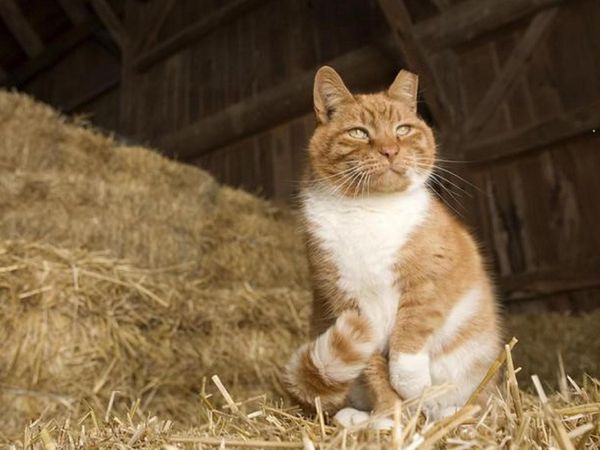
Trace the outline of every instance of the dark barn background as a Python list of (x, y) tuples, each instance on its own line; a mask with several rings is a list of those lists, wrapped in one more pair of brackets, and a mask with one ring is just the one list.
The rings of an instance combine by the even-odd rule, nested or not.
[(406, 67), (421, 74), (422, 112), (437, 128), (443, 158), (467, 162), (442, 165), (474, 185), (448, 173), (444, 197), (473, 226), (495, 268), (502, 293), (510, 310), (527, 311), (550, 309), (577, 311), (600, 307), (600, 129), (600, 55), (600, 0), (189, 0), (0, 0), (0, 86), (19, 89), (68, 113), (86, 115), (92, 123), (129, 140), (153, 146), (165, 154), (207, 169), (219, 180), (282, 202), (290, 202), (300, 180), (306, 143), (314, 127), (311, 99), (313, 73), (322, 63), (335, 66), (353, 89), (369, 91), (388, 85), (399, 68)]

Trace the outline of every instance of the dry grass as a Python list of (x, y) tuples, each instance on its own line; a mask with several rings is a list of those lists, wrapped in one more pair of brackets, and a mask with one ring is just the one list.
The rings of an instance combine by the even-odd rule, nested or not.
[[(49, 420), (39, 420), (25, 428), (22, 438), (12, 441), (13, 448), (67, 449), (88, 448), (108, 449), (113, 448), (173, 449), (180, 448), (226, 448), (369, 449), (392, 448), (416, 449), (441, 448), (465, 449), (469, 448), (596, 449), (600, 447), (600, 382), (587, 377), (581, 387), (565, 376), (568, 384), (561, 392), (548, 397), (540, 386), (536, 395), (522, 393), (518, 388), (500, 387), (483, 410), (469, 405), (452, 417), (436, 423), (427, 423), (417, 412), (409, 413), (409, 409), (399, 403), (394, 413), (395, 425), (391, 431), (376, 431), (363, 428), (346, 430), (330, 425), (324, 417), (304, 418), (294, 409), (270, 403), (262, 396), (247, 399), (236, 403), (217, 376), (212, 381), (220, 389), (219, 398), (202, 390), (197, 400), (202, 404), (197, 409), (202, 421), (201, 427), (187, 428), (168, 419), (145, 415), (136, 401), (120, 414), (114, 414), (115, 402), (113, 397), (104, 410), (89, 408), (88, 412), (76, 420), (71, 418), (53, 418)], [(515, 371), (509, 364), (505, 379), (515, 380)], [(217, 408), (216, 403), (225, 404)]]
[[(0, 277), (0, 444), (10, 448), (209, 448), (223, 445), (262, 448), (370, 448), (446, 446), (460, 448), (547, 448), (594, 448), (599, 443), (600, 387), (596, 378), (583, 378), (583, 371), (598, 377), (600, 360), (596, 335), (600, 312), (586, 317), (530, 316), (511, 318), (508, 329), (523, 341), (515, 348), (515, 362), (508, 358), (506, 383), (474, 420), (468, 408), (445, 424), (429, 425), (403, 407), (396, 411), (397, 429), (390, 433), (360, 430), (343, 432), (324, 418), (302, 418), (295, 409), (281, 402), (283, 394), (276, 374), (291, 351), (305, 338), (310, 301), (302, 242), (290, 214), (252, 196), (217, 184), (206, 172), (169, 161), (144, 149), (126, 147), (81, 125), (66, 121), (49, 108), (21, 95), (0, 93)], [(520, 388), (529, 383), (532, 372), (560, 388), (547, 398), (540, 384), (526, 393)], [(559, 348), (574, 379), (568, 379), (555, 361)]]

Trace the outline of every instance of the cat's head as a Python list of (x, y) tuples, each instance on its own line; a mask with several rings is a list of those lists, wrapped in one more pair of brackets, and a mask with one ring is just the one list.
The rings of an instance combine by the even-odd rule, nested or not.
[(436, 151), (435, 141), (431, 129), (417, 114), (418, 76), (405, 70), (400, 72), (387, 91), (368, 95), (352, 95), (334, 69), (324, 65), (316, 74), (314, 86), (314, 106), (318, 124), (309, 146), (309, 157), (312, 179), (329, 187), (341, 195), (353, 197), (371, 193), (400, 192), (413, 189), (424, 184), (432, 173)]

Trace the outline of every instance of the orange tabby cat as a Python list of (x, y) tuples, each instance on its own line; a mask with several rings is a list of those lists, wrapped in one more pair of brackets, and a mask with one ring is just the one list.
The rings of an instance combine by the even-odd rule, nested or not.
[(310, 342), (296, 351), (285, 368), (284, 379), (289, 392), (303, 404), (312, 405), (316, 396), (320, 396), (324, 409), (331, 412), (346, 426), (367, 419), (367, 411), (374, 408), (363, 374), (370, 361), (375, 361), (375, 370), (381, 372), (381, 358), (386, 356), (389, 384), (402, 399), (415, 398), (431, 385), (450, 384), (453, 388), (441, 397), (425, 404), (425, 412), (433, 419), (453, 413), (464, 404), (482, 379), (500, 349), (498, 315), (492, 286), (475, 242), (467, 230), (434, 196), (428, 185), (434, 170), (436, 146), (432, 131), (416, 113), (418, 80), (415, 74), (402, 70), (386, 92), (369, 95), (352, 95), (332, 67), (322, 67), (315, 76), (314, 104), (318, 125), (309, 145), (310, 169), (302, 196), (303, 212), (314, 295)]

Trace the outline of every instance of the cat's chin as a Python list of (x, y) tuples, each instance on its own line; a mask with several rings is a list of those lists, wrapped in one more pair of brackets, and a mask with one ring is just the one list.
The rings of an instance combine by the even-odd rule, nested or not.
[(404, 174), (391, 170), (387, 170), (375, 178), (370, 185), (370, 192), (383, 193), (399, 193), (407, 191), (411, 188), (411, 179)]

